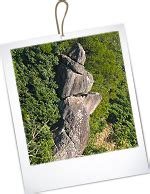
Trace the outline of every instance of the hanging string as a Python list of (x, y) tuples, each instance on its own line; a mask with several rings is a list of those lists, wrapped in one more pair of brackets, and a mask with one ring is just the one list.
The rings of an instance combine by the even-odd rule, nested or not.
[[(67, 0), (58, 0), (60, 1), (56, 4), (55, 11), (55, 16), (56, 22), (58, 33), (59, 34), (62, 36), (64, 36), (64, 24), (65, 18), (67, 14), (69, 6), (68, 2), (65, 1)], [(58, 15), (57, 17), (58, 13), (57, 14), (58, 10), (58, 7), (60, 3), (65, 3), (66, 7), (66, 10), (62, 21), (61, 28), (61, 32), (60, 29), (58, 21)]]

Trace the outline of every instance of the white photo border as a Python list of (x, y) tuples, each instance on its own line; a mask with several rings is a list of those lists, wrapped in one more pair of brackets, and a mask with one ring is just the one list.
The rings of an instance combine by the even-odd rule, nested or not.
[[(26, 194), (31, 194), (61, 188), (78, 185), (101, 181), (118, 178), (148, 173), (148, 163), (147, 156), (145, 148), (142, 128), (136, 93), (132, 71), (127, 43), (126, 34), (123, 24), (118, 25), (100, 28), (91, 29), (82, 31), (65, 34), (65, 37), (61, 38), (59, 35), (42, 37), (29, 40), (21, 41), (8, 44), (0, 46), (0, 55), (3, 64), (6, 82), (9, 99), (10, 104), (18, 151), (24, 186)], [(127, 79), (129, 91), (133, 113), (136, 131), (138, 142), (138, 146), (134, 148), (127, 149), (88, 156), (58, 161), (32, 166), (29, 161), (27, 146), (22, 117), (18, 93), (17, 90), (16, 81), (13, 66), (12, 58), (10, 50), (13, 49), (48, 43), (65, 40), (105, 33), (113, 32), (114, 31), (118, 31), (119, 33), (123, 56)]]

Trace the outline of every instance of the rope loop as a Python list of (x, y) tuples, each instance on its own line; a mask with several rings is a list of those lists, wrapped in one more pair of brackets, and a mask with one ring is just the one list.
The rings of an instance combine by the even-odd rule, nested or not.
[[(55, 8), (55, 15), (56, 23), (58, 34), (61, 34), (59, 35), (64, 36), (64, 24), (65, 18), (67, 14), (69, 7), (68, 1), (67, 3), (66, 0), (58, 0), (58, 1)], [(61, 33), (60, 30), (58, 19), (58, 15), (57, 17), (58, 13), (58, 6), (61, 4), (59, 3), (64, 3), (66, 6), (66, 10), (62, 21), (61, 28)]]

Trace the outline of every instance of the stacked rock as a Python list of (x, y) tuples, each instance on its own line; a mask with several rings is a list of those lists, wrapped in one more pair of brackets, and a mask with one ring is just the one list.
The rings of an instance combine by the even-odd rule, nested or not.
[(60, 94), (62, 101), (60, 110), (61, 114), (61, 126), (58, 130), (54, 136), (55, 146), (56, 144), (55, 151), (55, 159), (57, 160), (77, 157), (82, 155), (84, 150), (87, 145), (89, 137), (90, 130), (89, 123), (89, 117), (94, 111), (99, 104), (102, 98), (99, 93), (90, 93), (94, 82), (93, 77), (89, 72), (85, 70), (84, 64), (86, 60), (86, 55), (84, 50), (80, 43), (75, 43), (71, 49), (68, 55), (61, 55), (60, 63), (58, 67), (59, 80), (60, 86)]

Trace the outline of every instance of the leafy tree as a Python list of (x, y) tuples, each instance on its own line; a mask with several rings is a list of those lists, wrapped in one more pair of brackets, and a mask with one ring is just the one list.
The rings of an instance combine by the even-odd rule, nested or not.
[(48, 162), (53, 159), (53, 155), (52, 150), (54, 143), (51, 131), (52, 126), (57, 122), (60, 116), (58, 106), (59, 99), (56, 93), (57, 85), (55, 81), (55, 77), (54, 66), (58, 64), (58, 57), (53, 55), (51, 51), (53, 49), (51, 44), (43, 45), (12, 50), (12, 54), (17, 84), (23, 119), (29, 153), (29, 156), (31, 164), (37, 164), (41, 163)]

